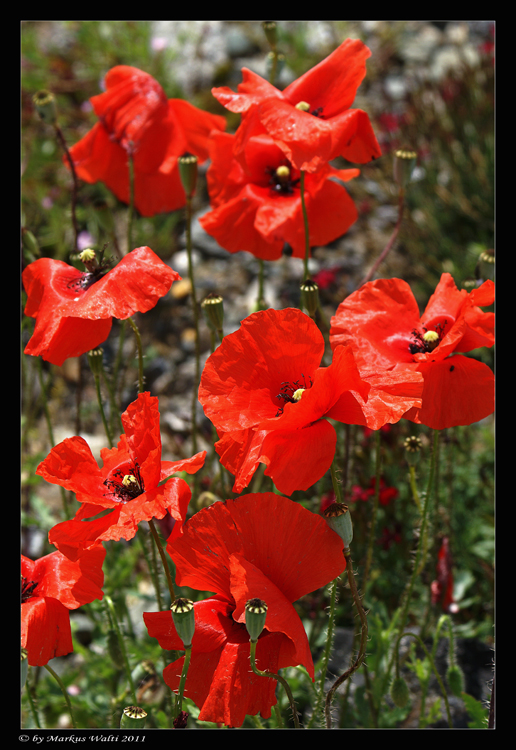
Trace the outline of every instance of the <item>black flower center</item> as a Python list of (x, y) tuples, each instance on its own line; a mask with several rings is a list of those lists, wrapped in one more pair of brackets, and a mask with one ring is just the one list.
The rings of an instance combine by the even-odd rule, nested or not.
[(411, 354), (432, 352), (440, 343), (444, 335), (444, 331), (447, 321), (442, 322), (434, 327), (434, 330), (428, 330), (427, 328), (423, 328), (424, 333), (421, 333), (415, 329), (413, 329), (412, 334), (413, 341), (409, 345), (409, 349)]
[(126, 503), (144, 493), (145, 489), (138, 462), (125, 473), (119, 469), (112, 473), (111, 477), (105, 480), (104, 483), (109, 491), (106, 495), (111, 495), (117, 502)]
[(27, 601), (34, 596), (35, 596), (34, 591), (38, 584), (38, 582), (32, 581), (28, 579), (21, 575), (21, 604)]
[(281, 165), (277, 168), (267, 167), (266, 171), (270, 175), (269, 184), (273, 193), (285, 195), (291, 195), (294, 193), (294, 189), (300, 181), (300, 178), (292, 179), (292, 171), (288, 165)]
[(303, 392), (307, 389), (312, 387), (313, 382), (310, 376), (308, 376), (308, 385), (304, 374), (302, 374), (302, 382), (299, 380), (293, 382), (287, 381), (282, 382), (280, 392), (275, 398), (282, 400), (283, 404), (279, 408), (275, 416), (280, 416), (283, 412), (286, 403), (296, 403), (301, 399)]

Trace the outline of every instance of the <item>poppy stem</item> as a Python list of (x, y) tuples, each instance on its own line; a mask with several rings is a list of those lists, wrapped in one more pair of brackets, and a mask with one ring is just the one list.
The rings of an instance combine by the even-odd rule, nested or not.
[(139, 385), (138, 392), (141, 393), (143, 392), (144, 384), (143, 361), (143, 357), (141, 337), (138, 328), (132, 318), (127, 318), (135, 334), (136, 338), (138, 354), (139, 368)]
[(137, 705), (135, 686), (133, 681), (131, 669), (129, 663), (123, 635), (120, 629), (116, 612), (112, 599), (106, 593), (104, 600), (107, 607), (109, 619), (116, 633), (119, 646), (121, 651), (125, 669), (130, 688), (133, 704)]
[(127, 241), (128, 243), (127, 252), (130, 252), (132, 248), (132, 229), (134, 209), (134, 165), (132, 153), (129, 150), (128, 155), (129, 186), (130, 198), (129, 196)]
[(398, 217), (396, 225), (387, 244), (379, 257), (370, 270), (357, 287), (359, 288), (369, 281), (370, 281), (378, 268), (392, 248), (397, 238), (402, 223), (404, 206), (404, 192), (403, 188), (399, 188), (398, 213)]
[(442, 693), (446, 711), (449, 728), (453, 729), (453, 724), (451, 716), (447, 693), (441, 678), (436, 668), (434, 660), (432, 656), (421, 639), (417, 634), (408, 631), (406, 632), (400, 632), (400, 633), (396, 642), (395, 652), (396, 660), (401, 639), (406, 636), (410, 636), (416, 640), (421, 648), (424, 652), (428, 660), (436, 678)]
[[(187, 195), (186, 200), (186, 246), (188, 258), (188, 265), (189, 277), (191, 285), (192, 304), (195, 332), (195, 379), (192, 397), (192, 450), (194, 454), (197, 452), (197, 422), (196, 415), (198, 390), (200, 379), (200, 351), (199, 328), (199, 317), (196, 292), (192, 256), (191, 220), (192, 216), (192, 201), (191, 197)], [(194, 477), (194, 487), (196, 482)]]
[(361, 665), (365, 655), (368, 633), (368, 626), (366, 614), (362, 606), (360, 596), (355, 581), (353, 565), (349, 548), (344, 548), (344, 556), (346, 560), (346, 567), (348, 578), (349, 586), (351, 590), (353, 599), (361, 621), (361, 632), (359, 652), (354, 664), (336, 680), (328, 692), (326, 698), (325, 708), (326, 724), (327, 728), (332, 728), (332, 721), (330, 711), (334, 695), (338, 687), (354, 673)]
[(257, 304), (256, 311), (268, 309), (266, 303), (264, 299), (264, 267), (265, 265), (263, 259), (259, 259), (258, 289)]
[(281, 683), (284, 688), (288, 698), (292, 712), (295, 728), (301, 728), (292, 693), (290, 687), (285, 679), (281, 675), (266, 671), (262, 671), (257, 668), (255, 663), (256, 655), (256, 648), (257, 640), (254, 641), (250, 639), (250, 661), (253, 672), (258, 675), (261, 676), (274, 679)]
[(305, 172), (301, 169), (300, 176), (300, 191), (302, 211), (305, 231), (305, 246), (304, 269), (304, 281), (310, 278), (308, 266), (308, 262), (310, 253), (309, 232), (309, 228), (307, 212), (305, 202)]
[[(422, 570), (421, 561), (423, 554), (426, 549), (426, 538), (427, 534), (426, 530), (429, 511), (430, 500), (432, 496), (436, 461), (438, 451), (439, 431), (434, 429), (433, 442), (433, 447), (428, 478), (421, 519), (421, 525), (419, 531), (417, 548), (411, 576), (406, 588), (404, 595), (404, 601), (398, 625), (398, 634), (403, 633), (406, 623), (411, 602), (412, 594), (416, 579)], [(390, 676), (396, 656), (396, 649), (394, 649), (384, 678), (386, 684), (390, 678)]]
[(153, 519), (149, 519), (148, 523), (155, 543), (162, 562), (170, 595), (171, 603), (175, 602), (175, 595), (172, 578), (165, 554)]
[(379, 504), (380, 486), (381, 462), (381, 451), (380, 430), (376, 430), (375, 435), (375, 490), (371, 520), (368, 535), (369, 538), (367, 551), (365, 569), (362, 584), (363, 591), (365, 596), (367, 592), (367, 588), (369, 581), (369, 574), (372, 561), (373, 547), (375, 543), (376, 525)]
[(74, 241), (74, 249), (77, 253), (78, 247), (78, 236), (79, 232), (77, 223), (76, 212), (77, 195), (78, 185), (77, 176), (75, 170), (74, 164), (69, 151), (63, 134), (58, 124), (54, 122), (54, 127), (58, 141), (63, 149), (70, 166), (73, 180), (73, 186), (71, 198), (71, 214), (74, 231), (75, 240)]
[(70, 699), (65, 686), (63, 682), (57, 673), (46, 663), (45, 668), (54, 678), (58, 684), (62, 692), (66, 702), (70, 716), (71, 722), (74, 729), (77, 729), (77, 727), (74, 716)]
[(185, 657), (181, 674), (176, 703), (176, 714), (178, 717), (182, 710), (183, 697), (185, 684), (190, 662), (192, 650), (192, 646), (191, 645), (188, 647), (185, 646)]

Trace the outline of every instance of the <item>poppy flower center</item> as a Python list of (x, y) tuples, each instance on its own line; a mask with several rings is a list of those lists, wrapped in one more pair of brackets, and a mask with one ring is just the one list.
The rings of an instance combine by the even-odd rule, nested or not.
[(111, 259), (103, 259), (105, 246), (101, 254), (100, 262), (97, 261), (95, 251), (90, 248), (85, 249), (79, 254), (79, 258), (84, 264), (87, 270), (78, 277), (67, 284), (67, 288), (77, 290), (86, 290), (105, 275), (111, 264)]
[(139, 466), (136, 462), (135, 466), (131, 467), (128, 473), (125, 473), (119, 469), (112, 473), (112, 478), (105, 479), (104, 483), (109, 489), (109, 494), (113, 496), (115, 500), (124, 504), (137, 497), (145, 492), (144, 484), (140, 472)]
[(275, 397), (283, 401), (283, 403), (279, 408), (275, 416), (279, 416), (283, 413), (284, 407), (287, 402), (292, 403), (296, 403), (300, 401), (305, 390), (312, 387), (313, 382), (310, 376), (308, 378), (309, 383), (307, 384), (304, 374), (302, 374), (303, 383), (302, 386), (299, 380), (292, 383), (288, 381), (284, 381), (281, 385), (280, 393)]
[(22, 604), (27, 601), (31, 598), (35, 596), (34, 591), (38, 584), (38, 582), (32, 581), (22, 576), (21, 579), (21, 602)]
[(310, 108), (310, 104), (304, 101), (299, 101), (295, 106), (296, 109), (307, 112), (312, 115), (316, 117), (323, 117), (322, 112), (324, 107), (320, 106), (312, 110)]
[(409, 349), (412, 354), (421, 353), (428, 353), (433, 351), (441, 342), (444, 334), (444, 329), (447, 323), (446, 319), (444, 322), (435, 326), (435, 330), (427, 330), (425, 327), (423, 335), (415, 329), (412, 332), (413, 341), (409, 345)]
[(267, 171), (270, 175), (269, 183), (273, 192), (286, 195), (290, 195), (294, 193), (294, 189), (300, 181), (300, 178), (292, 179), (291, 169), (286, 165), (281, 165), (275, 169), (267, 166)]

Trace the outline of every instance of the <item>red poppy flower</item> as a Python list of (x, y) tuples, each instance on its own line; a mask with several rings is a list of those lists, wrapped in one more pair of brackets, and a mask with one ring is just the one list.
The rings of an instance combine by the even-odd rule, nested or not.
[[(376, 477), (372, 477), (370, 480), (369, 487), (364, 489), (359, 485), (352, 485), (351, 490), (350, 501), (353, 502), (361, 501), (365, 502), (371, 499), (373, 499), (376, 491)], [(384, 506), (388, 505), (392, 500), (398, 497), (399, 491), (394, 487), (387, 486), (384, 478), (380, 476), (379, 499), (379, 503)]]
[(456, 613), (459, 609), (453, 595), (454, 585), (452, 567), (452, 560), (449, 541), (448, 537), (443, 537), (441, 545), (438, 554), (438, 558), (436, 567), (437, 577), (431, 584), (431, 596), (432, 604), (441, 606), (444, 613)]
[(473, 423), (491, 414), (494, 409), (494, 374), (487, 365), (470, 357), (457, 355), (481, 347), (494, 345), (494, 313), (483, 313), (479, 307), (491, 305), (494, 300), (494, 283), (488, 280), (472, 291), (458, 290), (450, 274), (444, 273), (421, 318), (414, 296), (408, 284), (400, 279), (378, 280), (367, 283), (342, 302), (331, 322), (330, 340), (333, 348), (343, 344), (351, 344), (362, 377), (367, 378), (368, 371), (400, 373), (409, 370), (420, 372), (424, 379), (421, 407), (412, 407), (403, 417), (436, 429)]
[(28, 296), (25, 314), (36, 319), (34, 332), (25, 349), (25, 353), (35, 356), (41, 355), (43, 359), (59, 366), (69, 357), (76, 357), (97, 347), (107, 339), (112, 325), (112, 318), (126, 319), (136, 312), (146, 312), (155, 306), (159, 298), (168, 292), (173, 282), (182, 278), (167, 265), (148, 247), (140, 247), (127, 254), (114, 268), (106, 273), (101, 269), (97, 272), (83, 272), (61, 261), (45, 258), (37, 260), (26, 267), (21, 277)]
[[(176, 567), (176, 580), (179, 586), (213, 592), (214, 596), (195, 604), (195, 631), (192, 641), (192, 654), (184, 693), (201, 708), (199, 719), (240, 727), (246, 715), (260, 714), (267, 719), (275, 702), (276, 681), (251, 673), (249, 638), (245, 625), (245, 603), (252, 598), (261, 598), (268, 606), (265, 628), (257, 643), (257, 667), (275, 673), (282, 668), (303, 664), (314, 680), (314, 667), (307, 637), (301, 621), (292, 604), (301, 597), (327, 584), (345, 570), (342, 539), (321, 518), (288, 499), (272, 493), (246, 495), (236, 499), (218, 502), (194, 515), (184, 526), (184, 534), (167, 547)], [(170, 612), (143, 613), (148, 632), (167, 650), (183, 650), (183, 644), (176, 632)], [(178, 687), (183, 658), (164, 668), (164, 680), (173, 691)]]
[(361, 109), (351, 109), (357, 90), (366, 74), (365, 61), (372, 53), (360, 40), (347, 39), (324, 60), (281, 91), (248, 69), (242, 68), (243, 79), (236, 94), (226, 87), (212, 89), (213, 94), (229, 111), (243, 113), (243, 128), (240, 132), (240, 143), (244, 145), (248, 131), (258, 128), (272, 137), (295, 168), (309, 172), (315, 171), (337, 156), (342, 156), (352, 163), (365, 163), (382, 155), (367, 114)]
[(75, 563), (71, 561), (59, 552), (54, 552), (34, 561), (22, 555), (21, 560), (22, 603), (21, 608), (21, 646), (28, 650), (28, 663), (32, 666), (43, 666), (52, 658), (65, 655), (73, 651), (73, 647), (68, 610), (73, 610), (96, 599), (103, 599), (102, 589), (104, 578), (102, 567), (106, 552), (102, 545), (97, 545), (84, 553)]
[[(121, 416), (124, 432), (116, 448), (100, 450), (103, 465), (100, 469), (86, 441), (80, 437), (68, 438), (56, 445), (35, 472), (48, 481), (73, 491), (81, 505), (73, 519), (58, 524), (50, 530), (49, 541), (72, 560), (99, 541), (134, 538), (140, 521), (163, 517), (168, 512), (176, 521), (171, 537), (180, 536), (191, 494), (189, 486), (183, 479), (175, 478), (162, 482), (176, 472), (185, 471), (190, 474), (196, 473), (204, 464), (206, 450), (190, 458), (174, 462), (161, 460), (161, 445), (158, 400), (147, 392), (139, 395)], [(110, 511), (96, 518), (104, 510)]]
[(298, 309), (290, 309), (260, 311), (243, 320), (240, 329), (224, 338), (220, 346), (208, 359), (201, 377), (199, 399), (206, 415), (216, 427), (220, 439), (216, 446), (222, 462), (236, 477), (234, 491), (239, 492), (246, 487), (260, 462), (267, 464), (265, 474), (271, 477), (278, 489), (289, 496), (293, 491), (307, 489), (320, 479), (329, 468), (334, 457), (337, 433), (327, 418), (345, 422), (349, 411), (342, 399), (351, 391), (366, 400), (370, 386), (359, 377), (350, 347), (338, 347), (334, 353), (332, 365), (320, 368), (325, 346), (323, 336), (313, 321)]
[[(213, 210), (201, 217), (200, 224), (224, 248), (230, 252), (245, 250), (264, 260), (275, 260), (281, 257), (285, 242), (292, 247), (294, 257), (305, 258), (305, 232), (299, 183), (301, 172), (292, 167), (281, 150), (268, 135), (261, 134), (249, 138), (241, 155), (237, 158), (233, 150), (239, 134), (214, 133), (210, 150), (211, 164), (207, 174), (210, 202)], [(358, 215), (355, 205), (345, 189), (330, 178), (335, 177), (346, 182), (359, 174), (358, 169), (340, 170), (325, 165), (315, 174), (305, 176), (305, 199), (308, 218), (310, 246), (323, 246), (343, 235), (356, 220)]]
[(78, 176), (88, 183), (103, 182), (122, 202), (129, 203), (130, 196), (128, 162), (128, 155), (132, 154), (134, 163), (134, 204), (142, 216), (149, 216), (175, 210), (184, 206), (186, 202), (177, 164), (178, 157), (186, 153), (196, 155), (201, 163), (207, 159), (209, 137), (212, 130), (225, 130), (225, 119), (197, 108), (182, 99), (167, 99), (164, 90), (153, 77), (135, 67), (120, 65), (111, 69), (105, 76), (106, 92), (89, 99), (99, 119), (90, 132), (69, 150)]

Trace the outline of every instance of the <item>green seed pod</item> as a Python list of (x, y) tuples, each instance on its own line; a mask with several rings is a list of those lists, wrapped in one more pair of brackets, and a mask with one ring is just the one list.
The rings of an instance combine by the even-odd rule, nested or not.
[(461, 697), (464, 690), (464, 680), (463, 673), (459, 666), (455, 664), (449, 666), (447, 671), (446, 678), (451, 691), (457, 697)]
[(33, 102), (36, 110), (41, 120), (51, 125), (55, 124), (57, 117), (57, 110), (54, 95), (50, 92), (46, 90), (39, 90), (33, 97)]
[(146, 710), (136, 706), (129, 706), (124, 709), (120, 721), (120, 728), (125, 729), (141, 729), (145, 727), (147, 716)]
[(223, 328), (224, 312), (223, 296), (211, 293), (201, 302), (201, 306), (207, 324), (210, 329), (216, 332), (222, 332)]
[(95, 376), (99, 376), (102, 374), (103, 366), (103, 348), (97, 348), (88, 352), (88, 361), (92, 372)]
[(177, 633), (182, 640), (186, 649), (191, 647), (193, 635), (195, 630), (195, 620), (194, 605), (191, 600), (184, 598), (177, 598), (171, 606), (172, 616)]
[(302, 305), (307, 309), (309, 315), (313, 317), (319, 306), (319, 295), (318, 286), (312, 279), (307, 279), (300, 285)]
[(417, 157), (417, 153), (413, 151), (405, 149), (399, 149), (395, 152), (393, 168), (395, 182), (403, 189), (409, 183), (416, 164)]
[(277, 29), (276, 22), (272, 21), (266, 21), (262, 23), (262, 25), (266, 38), (272, 48), (275, 48), (277, 43)]
[(415, 465), (419, 461), (421, 448), (422, 448), (422, 442), (420, 438), (416, 436), (410, 436), (405, 439), (404, 443), (405, 453), (405, 457), (409, 465)]
[(351, 517), (348, 506), (341, 503), (334, 503), (323, 511), (323, 515), (329, 525), (344, 541), (345, 549), (349, 548), (350, 545), (353, 538), (353, 529)]
[(251, 641), (256, 642), (263, 630), (265, 623), (268, 608), (265, 602), (257, 598), (249, 599), (245, 606), (245, 613), (246, 627)]
[(409, 701), (409, 692), (407, 684), (403, 677), (399, 676), (394, 679), (391, 685), (390, 694), (395, 705), (400, 708), (404, 708)]
[(184, 155), (178, 158), (178, 163), (180, 175), (183, 187), (188, 198), (191, 198), (195, 192), (197, 179), (197, 168), (198, 160), (196, 156), (188, 153), (185, 153)]

